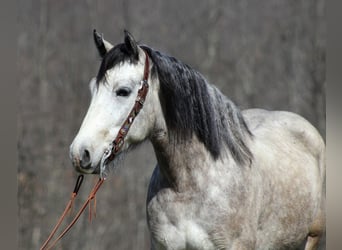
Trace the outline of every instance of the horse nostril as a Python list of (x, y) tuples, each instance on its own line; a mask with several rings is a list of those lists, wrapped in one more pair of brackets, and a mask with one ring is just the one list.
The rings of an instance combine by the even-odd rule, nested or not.
[(81, 167), (87, 169), (85, 168), (90, 168), (91, 163), (91, 159), (89, 151), (86, 148), (82, 153), (81, 160), (80, 158), (80, 163)]

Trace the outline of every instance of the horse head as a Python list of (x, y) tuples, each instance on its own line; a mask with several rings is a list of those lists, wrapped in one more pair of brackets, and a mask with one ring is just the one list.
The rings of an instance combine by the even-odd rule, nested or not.
[[(73, 164), (77, 171), (84, 173), (99, 173), (100, 162), (108, 147), (119, 132), (120, 128), (127, 118), (136, 101), (138, 92), (144, 75), (147, 54), (136, 42), (132, 35), (125, 30), (124, 43), (114, 46), (105, 40), (94, 29), (94, 41), (102, 61), (97, 76), (90, 81), (91, 101), (89, 108), (80, 128), (78, 133), (70, 146), (70, 154)], [(143, 108), (125, 137), (124, 143), (120, 151), (125, 151), (132, 145), (139, 143), (149, 136), (151, 129), (154, 125), (153, 111), (156, 106), (152, 97), (157, 93), (155, 84), (152, 85), (150, 75), (147, 80), (150, 85)], [(147, 68), (147, 72), (151, 69)]]

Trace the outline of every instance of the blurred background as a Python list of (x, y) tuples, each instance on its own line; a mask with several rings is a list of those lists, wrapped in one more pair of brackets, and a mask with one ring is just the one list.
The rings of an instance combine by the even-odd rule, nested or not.
[[(74, 171), (68, 156), (69, 146), (77, 132), (88, 107), (90, 99), (88, 84), (91, 78), (96, 75), (100, 62), (93, 42), (92, 31), (95, 27), (108, 40), (115, 44), (123, 42), (123, 30), (128, 29), (138, 41), (180, 59), (200, 72), (243, 109), (253, 107), (292, 111), (300, 114), (310, 121), (325, 139), (325, 76), (326, 48), (325, 0), (261, 0), (257, 1), (239, 0), (230, 1), (220, 0), (201, 1), (195, 0), (154, 1), (150, 0), (84, 1), (18, 0), (19, 35), (17, 40), (19, 77), (18, 150), (19, 249), (38, 249), (51, 231), (69, 198), (77, 175)], [(127, 156), (115, 174), (110, 176), (97, 195), (97, 217), (89, 224), (86, 212), (59, 245), (59, 249), (150, 249), (149, 236), (146, 223), (145, 204), (148, 183), (156, 162), (150, 143), (147, 142)], [(87, 175), (78, 200), (84, 200), (98, 177)], [(76, 201), (75, 209), (82, 203)]]

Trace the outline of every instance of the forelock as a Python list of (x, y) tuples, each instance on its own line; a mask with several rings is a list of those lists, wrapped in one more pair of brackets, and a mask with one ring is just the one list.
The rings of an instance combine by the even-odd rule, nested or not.
[(97, 84), (106, 78), (106, 72), (111, 69), (115, 67), (117, 65), (122, 63), (127, 62), (135, 64), (138, 62), (138, 59), (127, 50), (126, 46), (122, 43), (117, 45), (111, 49), (111, 50), (106, 53), (102, 60), (96, 79)]

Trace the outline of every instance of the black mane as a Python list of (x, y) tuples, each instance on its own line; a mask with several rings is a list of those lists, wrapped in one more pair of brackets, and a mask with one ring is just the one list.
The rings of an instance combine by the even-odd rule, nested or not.
[[(223, 146), (228, 147), (234, 159), (240, 163), (250, 163), (252, 159), (252, 155), (245, 142), (246, 136), (252, 136), (245, 122), (239, 109), (215, 87), (209, 84), (205, 78), (200, 73), (173, 57), (165, 55), (146, 46), (140, 46), (146, 51), (153, 62), (153, 66), (151, 76), (159, 78), (160, 86), (160, 94), (163, 101), (163, 108), (167, 126), (178, 139), (189, 139), (194, 133), (216, 160), (221, 155)], [(103, 58), (97, 77), (97, 83), (105, 77), (106, 71), (118, 64), (128, 60), (131, 64), (138, 62), (129, 52), (125, 47), (125, 44), (119, 44), (109, 51)]]

